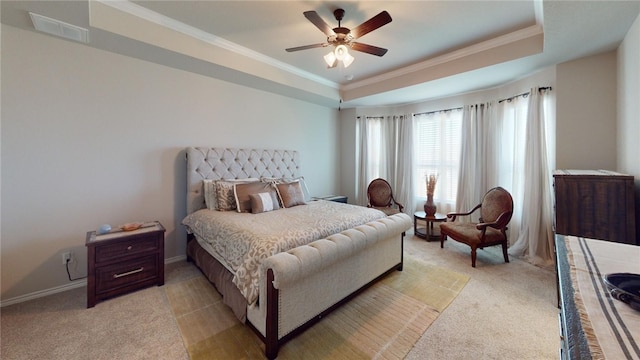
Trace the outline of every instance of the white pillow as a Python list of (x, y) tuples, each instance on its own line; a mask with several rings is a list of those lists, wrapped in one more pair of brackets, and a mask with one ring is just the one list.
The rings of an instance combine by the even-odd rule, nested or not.
[(215, 180), (205, 179), (204, 181), (203, 179), (204, 195), (205, 201), (207, 209), (212, 210), (217, 210), (218, 204)]

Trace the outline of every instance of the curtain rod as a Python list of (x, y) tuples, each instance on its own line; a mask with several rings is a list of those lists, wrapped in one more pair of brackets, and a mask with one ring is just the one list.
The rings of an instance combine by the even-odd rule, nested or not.
[[(499, 100), (498, 103), (501, 103), (505, 101), (510, 101), (514, 99), (515, 98), (522, 96), (527, 96), (531, 93), (530, 92), (526, 92), (526, 93), (519, 94), (511, 97)], [(547, 90), (552, 90), (552, 87), (541, 87), (537, 89), (539, 92)]]
[(464, 108), (462, 107), (458, 107), (456, 108), (452, 108), (441, 110), (426, 112), (419, 113), (413, 114), (413, 116), (422, 115), (432, 114), (434, 113), (450, 111), (455, 110), (459, 110)]

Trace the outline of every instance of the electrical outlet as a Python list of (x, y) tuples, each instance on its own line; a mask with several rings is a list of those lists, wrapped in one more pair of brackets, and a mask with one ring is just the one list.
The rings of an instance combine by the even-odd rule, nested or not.
[(72, 262), (73, 260), (71, 256), (71, 252), (64, 252), (66, 253), (62, 253), (62, 261), (63, 265), (65, 265), (69, 262)]

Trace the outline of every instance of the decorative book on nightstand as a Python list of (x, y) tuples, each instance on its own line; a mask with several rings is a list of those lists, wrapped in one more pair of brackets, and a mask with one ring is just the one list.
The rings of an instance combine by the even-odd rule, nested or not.
[(94, 231), (87, 232), (86, 243), (88, 254), (87, 300), (87, 308), (94, 307), (97, 302), (153, 285), (160, 286), (164, 284), (164, 237), (165, 229), (159, 221), (142, 224), (141, 228), (131, 231), (115, 231), (104, 234), (98, 234)]
[(326, 195), (328, 196), (316, 197), (311, 198), (314, 200), (324, 200), (338, 202), (343, 203), (347, 203), (348, 199), (348, 197), (347, 196), (335, 195)]

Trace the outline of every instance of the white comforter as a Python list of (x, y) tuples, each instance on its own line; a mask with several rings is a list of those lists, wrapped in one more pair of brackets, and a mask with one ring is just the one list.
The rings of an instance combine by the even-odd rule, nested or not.
[(198, 241), (205, 242), (217, 253), (216, 258), (223, 261), (225, 266), (234, 274), (233, 281), (251, 305), (257, 300), (259, 292), (259, 267), (263, 260), (277, 253), (285, 251), (386, 216), (382, 211), (359, 206), (320, 200), (299, 206), (258, 214), (217, 211), (202, 209), (187, 216), (183, 221), (189, 232), (195, 234)]

